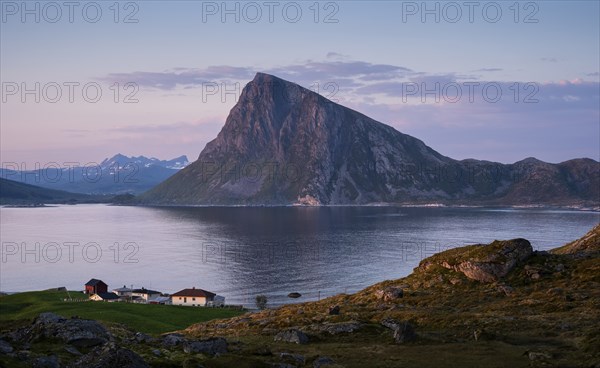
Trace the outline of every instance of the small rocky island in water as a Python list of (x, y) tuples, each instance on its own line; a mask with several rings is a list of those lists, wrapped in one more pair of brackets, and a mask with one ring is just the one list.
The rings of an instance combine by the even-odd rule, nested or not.
[(230, 318), (195, 324), (182, 331), (152, 336), (137, 332), (126, 326), (42, 312), (34, 321), (19, 322), (3, 320), (0, 338), (0, 366), (71, 367), (395, 367), (600, 367), (600, 224), (582, 238), (548, 252), (533, 250), (528, 240), (514, 239), (452, 249), (423, 260), (409, 277), (379, 283), (351, 295), (342, 294), (319, 301), (288, 305)]

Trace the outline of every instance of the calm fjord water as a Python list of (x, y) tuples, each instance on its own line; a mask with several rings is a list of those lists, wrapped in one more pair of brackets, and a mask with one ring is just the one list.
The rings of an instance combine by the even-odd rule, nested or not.
[(288, 302), (287, 293), (298, 292), (304, 296), (299, 301), (316, 299), (341, 292), (353, 292), (381, 280), (398, 278), (409, 274), (421, 259), (441, 250), (468, 244), (489, 242), (495, 239), (527, 238), (537, 250), (553, 248), (579, 237), (600, 221), (600, 213), (569, 211), (477, 209), (469, 208), (332, 207), (230, 208), (169, 208), (123, 207), (100, 205), (79, 205), (41, 208), (0, 208), (2, 255), (0, 271), (0, 291), (36, 290), (61, 286), (79, 290), (91, 278), (101, 278), (112, 288), (127, 286), (144, 287), (170, 293), (193, 286), (209, 290), (225, 296), (228, 303), (251, 305), (255, 295), (266, 294), (273, 305)]

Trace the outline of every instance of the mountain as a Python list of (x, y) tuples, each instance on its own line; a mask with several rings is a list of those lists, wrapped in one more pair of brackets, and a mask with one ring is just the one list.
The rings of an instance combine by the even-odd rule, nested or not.
[(160, 160), (156, 158), (147, 158), (143, 156), (135, 157), (129, 157), (118, 154), (112, 157), (104, 159), (100, 164), (90, 163), (83, 166), (59, 167), (55, 165), (49, 165), (31, 170), (19, 171), (3, 168), (0, 172), (0, 177), (7, 179), (50, 189), (89, 194), (139, 194), (149, 189), (168, 178), (189, 164), (187, 157), (182, 156), (169, 160)]
[(237, 104), (232, 108), (223, 128), (215, 139), (207, 144), (196, 161), (140, 197), (141, 202), (146, 204), (205, 205), (288, 205), (293, 204), (332, 205), (388, 203), (415, 204), (435, 203), (456, 204), (594, 206), (600, 203), (600, 163), (590, 159), (578, 159), (556, 164), (550, 164), (531, 158), (509, 165), (472, 159), (459, 161), (440, 154), (417, 139), (350, 109), (335, 103), (309, 90), (271, 75), (260, 73), (244, 87)]
[(96, 202), (104, 199), (97, 196), (92, 196), (79, 193), (72, 193), (44, 188), (14, 181), (0, 178), (0, 204), (5, 205), (47, 204), (67, 203), (72, 204), (86, 202)]

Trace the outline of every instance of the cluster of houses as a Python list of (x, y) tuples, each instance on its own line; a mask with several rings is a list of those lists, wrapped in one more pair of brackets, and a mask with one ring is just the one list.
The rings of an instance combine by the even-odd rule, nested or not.
[(170, 295), (154, 290), (143, 288), (129, 288), (125, 286), (108, 291), (108, 285), (101, 280), (97, 279), (92, 279), (86, 283), (84, 292), (89, 295), (90, 300), (96, 301), (117, 302), (126, 302), (148, 304), (161, 304), (191, 306), (224, 306), (225, 302), (225, 298), (214, 293), (205, 290), (194, 288), (187, 288)]

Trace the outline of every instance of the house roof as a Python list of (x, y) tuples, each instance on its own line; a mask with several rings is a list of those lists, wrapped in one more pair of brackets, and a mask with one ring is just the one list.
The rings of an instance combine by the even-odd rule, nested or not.
[(110, 292), (106, 292), (108, 293), (99, 293), (95, 295), (97, 295), (104, 300), (112, 300), (119, 299), (119, 297), (117, 294)]
[(131, 293), (148, 294), (160, 294), (160, 292), (159, 291), (151, 290), (143, 288), (139, 289), (135, 289), (131, 290), (133, 292)]
[(187, 288), (171, 295), (172, 296), (199, 297), (204, 297), (211, 298), (215, 296), (216, 294), (211, 292), (200, 289), (192, 288)]
[(101, 283), (105, 285), (107, 285), (101, 280), (92, 278), (84, 285), (87, 286), (95, 286)]
[(115, 292), (129, 292), (133, 290), (134, 289), (128, 288), (125, 286), (121, 287), (123, 288), (117, 288), (112, 290)]

